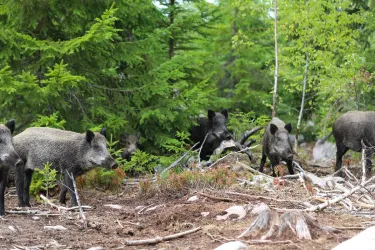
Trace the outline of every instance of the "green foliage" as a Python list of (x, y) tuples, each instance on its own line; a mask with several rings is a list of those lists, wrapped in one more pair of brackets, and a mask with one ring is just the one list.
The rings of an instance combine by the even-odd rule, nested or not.
[(156, 183), (152, 183), (151, 181), (147, 179), (143, 180), (139, 183), (140, 193), (144, 195), (151, 195), (160, 192), (164, 194), (180, 195), (184, 195), (191, 189), (197, 189), (208, 188), (206, 187), (221, 189), (226, 188), (230, 186), (236, 182), (237, 174), (233, 171), (227, 168), (217, 167), (219, 168), (211, 169), (205, 172), (195, 170), (191, 171), (185, 171), (180, 173), (170, 172), (166, 175), (158, 178)]
[(56, 186), (56, 182), (57, 172), (55, 169), (52, 169), (52, 164), (48, 162), (42, 167), (44, 168), (40, 169), (36, 169), (32, 177), (32, 181), (30, 185), (30, 193), (36, 197), (38, 200), (39, 198), (39, 194), (43, 191), (47, 192), (46, 193), (47, 199), (49, 195), (49, 190), (54, 188)]
[[(158, 161), (164, 166), (176, 159), (186, 148), (185, 139), (177, 138), (180, 132), (183, 137), (196, 120), (197, 116), (209, 108), (217, 110), (224, 107), (230, 110), (238, 110), (244, 114), (231, 113), (230, 129), (238, 135), (256, 124), (263, 123), (259, 119), (270, 115), (274, 68), (274, 45), (272, 1), (221, 0), (210, 3), (205, 0), (181, 1), (120, 0), (86, 1), (65, 0), (63, 5), (57, 0), (36, 1), (32, 0), (19, 1), (9, 0), (0, 5), (0, 107), (3, 118), (13, 118), (24, 127), (35, 126), (51, 126), (74, 131), (83, 131), (89, 128), (99, 129), (105, 126), (115, 139), (125, 131), (138, 131), (141, 135), (144, 151), (157, 155), (167, 152), (171, 157), (160, 156)], [(337, 110), (342, 107), (349, 109), (374, 109), (374, 53), (375, 10), (372, 2), (343, 0), (323, 1), (287, 1), (279, 2), (278, 37), (280, 55), (278, 116), (285, 121), (297, 120), (301, 99), (301, 89), (306, 56), (309, 55), (307, 95), (303, 119), (313, 120), (318, 127), (314, 129), (301, 125), (316, 134), (338, 116)], [(131, 163), (129, 169), (134, 169), (139, 162), (145, 166), (147, 156), (139, 153), (137, 163)], [(143, 166), (139, 171), (147, 172), (153, 168)]]
[(58, 112), (55, 112), (50, 116), (37, 115), (38, 119), (38, 120), (32, 123), (31, 122), (31, 126), (36, 127), (47, 127), (56, 128), (64, 130), (64, 125), (66, 122), (63, 118), (63, 120), (58, 121)]
[(110, 170), (102, 168), (95, 168), (84, 175), (77, 177), (77, 186), (81, 188), (84, 187), (95, 188), (101, 190), (105, 190), (116, 191), (120, 189), (122, 185), (123, 181), (125, 177), (125, 173), (122, 168), (118, 168), (113, 170)]
[(135, 174), (143, 174), (152, 172), (157, 164), (157, 157), (150, 154), (146, 152), (140, 151), (142, 150), (137, 150), (132, 156), (130, 161), (126, 162), (123, 166), (122, 169), (126, 172), (131, 172)]
[(162, 145), (169, 153), (173, 153), (176, 154), (180, 153), (185, 152), (187, 147), (189, 147), (190, 143), (190, 138), (189, 140), (190, 134), (186, 132), (181, 132), (177, 131), (176, 136), (178, 138), (174, 139), (170, 139), (167, 141), (166, 141), (164, 145)]
[(117, 149), (116, 151), (116, 147), (119, 142), (120, 141), (115, 141), (113, 140), (113, 136), (111, 133), (109, 141), (108, 139), (107, 141), (107, 145), (109, 153), (110, 153), (115, 160), (116, 164), (119, 166), (125, 165), (126, 161), (125, 159), (122, 159), (121, 152), (122, 154), (122, 149)]

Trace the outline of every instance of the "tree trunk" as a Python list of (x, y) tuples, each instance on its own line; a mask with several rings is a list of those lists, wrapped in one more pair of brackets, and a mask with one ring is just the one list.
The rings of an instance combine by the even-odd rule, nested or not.
[[(170, 0), (169, 7), (169, 15), (170, 27), (174, 24), (175, 6), (175, 0)], [(172, 58), (174, 56), (175, 52), (175, 41), (173, 36), (173, 32), (171, 32), (169, 40), (169, 58)]]
[(277, 112), (276, 108), (277, 100), (277, 92), (278, 74), (278, 44), (277, 25), (277, 0), (274, 0), (274, 27), (275, 45), (275, 63), (274, 82), (273, 103), (272, 116), (273, 117), (275, 117)]
[(307, 82), (308, 68), (309, 60), (309, 56), (306, 52), (306, 60), (304, 73), (303, 86), (302, 94), (301, 107), (298, 119), (296, 131), (295, 142), (295, 150), (297, 153), (298, 149), (298, 141), (300, 125), (302, 119), (303, 113), (304, 108), (305, 96)]

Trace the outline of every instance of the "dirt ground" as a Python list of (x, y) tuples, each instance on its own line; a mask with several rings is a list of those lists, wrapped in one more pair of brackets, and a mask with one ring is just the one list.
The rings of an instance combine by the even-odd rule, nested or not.
[[(253, 197), (244, 197), (226, 194), (224, 190), (214, 190), (208, 188), (204, 190), (191, 190), (184, 195), (159, 194), (149, 197), (140, 195), (137, 186), (125, 186), (119, 191), (115, 193), (108, 193), (95, 190), (80, 190), (81, 199), (84, 205), (93, 206), (85, 212), (90, 227), (84, 230), (78, 212), (58, 211), (50, 206), (33, 201), (33, 210), (47, 211), (50, 215), (16, 214), (7, 214), (4, 218), (0, 218), (0, 249), (87, 249), (95, 247), (102, 247), (98, 249), (213, 249), (230, 240), (234, 239), (250, 226), (256, 216), (248, 212), (244, 219), (217, 220), (216, 215), (222, 215), (224, 210), (235, 205), (243, 205), (254, 206), (263, 202), (274, 208), (301, 208), (294, 200), (308, 199), (309, 193), (298, 183), (293, 186), (281, 187), (271, 194), (259, 188), (249, 187), (232, 187), (232, 191), (253, 195)], [(292, 233), (287, 243), (269, 244), (248, 244), (250, 249), (330, 249), (353, 236), (362, 230), (354, 227), (365, 228), (373, 219), (364, 217), (358, 217), (343, 210), (338, 212), (329, 208), (323, 211), (311, 214), (322, 225), (343, 228), (337, 233), (328, 233), (312, 230), (312, 241), (299, 241)], [(183, 237), (152, 245), (126, 246), (125, 242), (129, 240), (148, 239), (173, 234), (191, 229), (200, 226), (201, 230)], [(10, 193), (6, 197), (6, 211), (15, 210), (17, 201), (16, 197)], [(68, 230), (46, 230), (45, 226), (58, 226), (59, 224)], [(198, 200), (191, 202), (187, 200), (194, 195), (198, 196)], [(245, 243), (255, 238), (246, 237), (241, 239)], [(314, 172), (328, 173), (330, 169), (322, 170), (318, 169)], [(228, 201), (213, 198), (229, 198)], [(208, 212), (208, 216), (203, 216), (201, 212)], [(266, 197), (285, 201), (274, 201)], [(107, 205), (119, 205), (119, 207), (112, 207)], [(273, 240), (285, 241), (285, 238)], [(213, 197), (202, 196), (202, 193), (208, 195)]]

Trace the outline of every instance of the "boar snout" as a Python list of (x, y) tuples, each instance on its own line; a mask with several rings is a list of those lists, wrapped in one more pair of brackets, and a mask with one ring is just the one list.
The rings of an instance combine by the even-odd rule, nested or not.
[(286, 156), (286, 159), (289, 160), (293, 160), (293, 154), (290, 154)]
[(234, 139), (232, 135), (228, 132), (227, 134), (226, 132), (225, 139), (225, 140), (229, 140)]
[(118, 165), (115, 161), (111, 166), (111, 167), (109, 168), (114, 169), (118, 168)]

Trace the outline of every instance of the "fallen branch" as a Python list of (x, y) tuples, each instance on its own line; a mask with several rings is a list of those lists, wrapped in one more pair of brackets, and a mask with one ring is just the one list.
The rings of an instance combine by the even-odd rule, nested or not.
[(262, 126), (257, 126), (259, 127), (256, 127), (252, 129), (245, 132), (242, 137), (239, 143), (242, 145), (244, 145), (245, 142), (249, 137), (263, 128)]
[(66, 172), (70, 179), (71, 178), (73, 186), (74, 191), (76, 198), (80, 213), (80, 215), (83, 221), (84, 228), (86, 229), (88, 226), (86, 217), (81, 206), (81, 204), (77, 189), (75, 179), (73, 173), (69, 173), (67, 169), (66, 171)]
[(302, 204), (304, 203), (304, 201), (292, 200), (285, 200), (279, 199), (263, 196), (251, 195), (235, 192), (229, 191), (224, 192), (227, 194), (228, 194), (241, 196), (256, 199), (262, 199), (274, 201), (279, 202), (286, 202)]
[(261, 244), (271, 244), (269, 245), (278, 244), (296, 244), (296, 243), (290, 240), (280, 241), (264, 240), (251, 240), (249, 241), (242, 241), (244, 242), (251, 245), (258, 244), (256, 245)]
[(21, 211), (23, 210), (18, 211), (10, 210), (11, 211), (7, 211), (7, 213), (12, 214), (29, 214), (37, 216), (61, 216), (61, 213), (50, 213), (50, 211), (34, 210), (27, 210)]
[(375, 176), (373, 176), (363, 184), (358, 185), (353, 188), (342, 195), (327, 201), (321, 204), (305, 209), (305, 211), (311, 211), (322, 210), (330, 205), (338, 202), (348, 197), (365, 186), (365, 185), (369, 183), (375, 179)]
[(161, 173), (161, 175), (163, 174), (172, 168), (176, 166), (195, 146), (199, 144), (199, 142), (198, 142), (195, 144), (186, 152), (179, 158), (168, 167), (164, 169)]
[(21, 211), (23, 210), (18, 211), (10, 210), (11, 211), (6, 211), (7, 213), (12, 214), (33, 214), (33, 215), (43, 212), (40, 210), (27, 210)]
[(160, 243), (160, 242), (178, 238), (198, 231), (201, 230), (201, 227), (197, 227), (197, 228), (175, 234), (170, 235), (162, 237), (158, 237), (160, 236), (151, 239), (135, 240), (131, 240), (125, 241), (125, 245), (132, 246), (138, 245), (153, 244)]
[(273, 178), (275, 177), (270, 176), (259, 171), (239, 161), (236, 161), (236, 164), (238, 164), (242, 166), (251, 172), (255, 174), (263, 176), (270, 179), (271, 180), (275, 179)]
[(257, 145), (252, 147), (248, 147), (241, 149), (242, 150), (232, 152), (220, 158), (213, 163), (208, 167), (205, 169), (209, 169), (211, 168), (219, 162), (226, 158), (227, 157), (231, 155), (232, 155), (236, 154), (241, 153), (248, 150), (256, 147), (260, 145), (260, 144)]
[[(53, 203), (47, 198), (42, 194), (40, 194), (41, 199), (45, 201), (48, 204), (53, 207), (57, 208), (58, 211), (63, 210), (67, 211), (74, 210), (78, 208), (79, 208), (79, 206), (69, 207), (70, 208), (66, 207), (57, 205)], [(81, 206), (81, 208), (90, 209), (94, 208), (93, 207), (89, 206)]]
[[(202, 147), (203, 149), (204, 143), (205, 143), (209, 133), (208, 132), (205, 136), (205, 137), (202, 143), (200, 149), (199, 147), (198, 158), (198, 163), (200, 167), (201, 164), (200, 158)], [(195, 146), (195, 145), (199, 144), (199, 142), (193, 146), (194, 148)]]
[(228, 202), (236, 202), (240, 200), (236, 200), (229, 198), (223, 197), (219, 197), (211, 196), (211, 195), (199, 192), (198, 193), (199, 195), (209, 198), (213, 200)]

